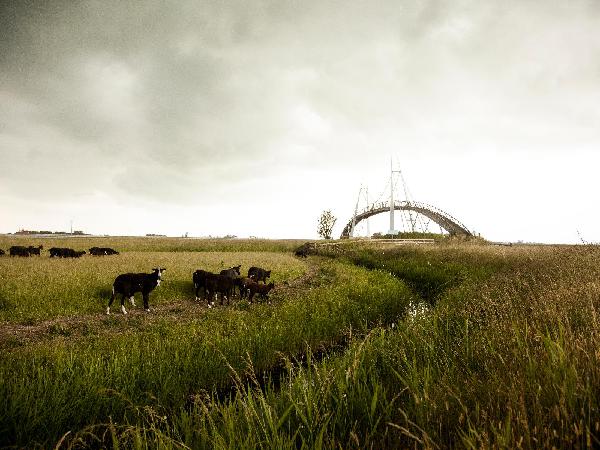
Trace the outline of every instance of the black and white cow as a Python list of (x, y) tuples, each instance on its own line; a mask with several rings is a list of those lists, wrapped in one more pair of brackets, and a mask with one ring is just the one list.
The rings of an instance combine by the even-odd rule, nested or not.
[(134, 294), (141, 291), (143, 299), (145, 312), (150, 312), (149, 303), (149, 293), (161, 284), (162, 274), (166, 269), (160, 268), (154, 268), (152, 273), (128, 273), (118, 275), (113, 283), (112, 294), (106, 309), (106, 315), (110, 314), (110, 308), (117, 294), (121, 294), (121, 310), (123, 314), (127, 314), (124, 304), (125, 298), (129, 298), (131, 305), (135, 307)]
[(111, 248), (95, 247), (93, 247), (89, 249), (89, 254), (95, 256), (113, 255), (117, 254), (118, 256), (119, 252)]

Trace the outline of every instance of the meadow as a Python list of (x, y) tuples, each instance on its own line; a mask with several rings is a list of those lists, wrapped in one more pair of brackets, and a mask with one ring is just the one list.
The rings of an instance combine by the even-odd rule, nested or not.
[[(305, 260), (292, 256), (296, 241), (214, 241), (142, 238), (78, 238), (82, 249), (101, 244), (122, 251), (122, 255), (61, 261), (46, 257), (0, 258), (0, 447), (78, 448), (451, 448), (588, 448), (600, 445), (600, 352), (598, 346), (600, 295), (600, 249), (594, 246), (502, 246), (445, 242), (427, 246), (371, 247), (366, 243), (323, 246)], [(269, 303), (234, 299), (232, 304), (210, 309), (194, 300), (190, 274), (197, 268), (216, 270), (236, 264), (271, 267), (276, 287)], [(124, 271), (147, 271), (158, 265), (167, 267), (164, 283), (150, 295), (151, 314), (129, 307), (131, 315), (102, 314), (115, 275)], [(1, 237), (0, 248), (7, 249), (17, 237)]]

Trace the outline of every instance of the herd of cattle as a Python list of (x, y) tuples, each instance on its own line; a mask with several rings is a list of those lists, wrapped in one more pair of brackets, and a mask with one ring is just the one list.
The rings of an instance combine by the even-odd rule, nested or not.
[[(229, 305), (232, 296), (236, 295), (236, 289), (240, 298), (247, 298), (251, 304), (256, 295), (264, 299), (268, 299), (269, 292), (274, 288), (274, 282), (266, 283), (272, 272), (259, 267), (250, 267), (247, 276), (241, 276), (241, 264), (221, 271), (218, 274), (203, 270), (196, 270), (192, 277), (196, 302), (201, 300), (200, 293), (210, 309), (214, 304), (214, 300), (220, 296), (220, 302), (223, 306), (225, 299)], [(167, 269), (158, 267), (153, 269), (152, 273), (129, 273), (118, 275), (113, 283), (112, 294), (106, 309), (106, 314), (110, 314), (110, 308), (117, 295), (121, 295), (121, 310), (123, 314), (127, 314), (124, 303), (127, 298), (135, 306), (134, 294), (138, 292), (142, 294), (145, 310), (150, 312), (149, 303), (149, 295), (161, 282), (163, 272)], [(34, 255), (41, 255), (44, 246), (40, 245), (38, 247), (30, 246), (12, 246), (9, 250), (9, 256), (15, 256), (28, 257)], [(53, 247), (48, 250), (51, 257), (66, 258), (78, 258), (85, 254), (85, 251), (78, 251), (68, 248), (61, 248)], [(89, 249), (89, 254), (95, 256), (117, 255), (120, 253), (112, 248), (100, 247), (93, 247)], [(295, 251), (295, 255), (299, 257), (306, 257), (310, 250), (307, 243)], [(4, 251), (0, 249), (0, 255), (5, 255)]]
[[(35, 255), (40, 256), (43, 249), (42, 244), (37, 247), (31, 246), (12, 246), (9, 250), (9, 255), (14, 256), (27, 257)], [(79, 251), (69, 248), (61, 248), (53, 247), (48, 250), (50, 257), (71, 258), (77, 258), (86, 254), (86, 251)], [(101, 247), (93, 247), (89, 249), (89, 254), (95, 256), (99, 256), (119, 254), (120, 253), (111, 248)], [(4, 250), (0, 249), (0, 255), (5, 255)]]
[[(271, 271), (256, 267), (249, 268), (247, 277), (241, 276), (241, 266), (239, 265), (221, 271), (217, 274), (203, 270), (196, 270), (193, 274), (192, 279), (195, 291), (195, 301), (201, 301), (199, 295), (201, 290), (209, 308), (214, 307), (214, 300), (220, 296), (220, 302), (223, 306), (225, 299), (229, 305), (232, 296), (238, 291), (240, 298), (247, 298), (251, 304), (256, 293), (263, 299), (268, 299), (268, 294), (275, 286), (273, 282), (266, 283), (267, 278), (270, 278)], [(149, 312), (149, 294), (161, 284), (163, 272), (167, 269), (158, 267), (153, 269), (152, 273), (129, 273), (118, 275), (113, 284), (112, 293), (106, 309), (106, 314), (110, 314), (110, 308), (117, 295), (121, 295), (121, 313), (127, 314), (125, 307), (126, 298), (135, 306), (134, 294), (138, 292), (142, 294), (145, 310)]]

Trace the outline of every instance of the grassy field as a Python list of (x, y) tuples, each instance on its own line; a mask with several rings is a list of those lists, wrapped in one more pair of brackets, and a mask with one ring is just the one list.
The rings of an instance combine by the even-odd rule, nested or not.
[[(124, 252), (115, 257), (51, 260), (46, 256), (31, 258), (0, 258), (3, 276), (0, 298), (0, 446), (79, 448), (89, 447), (162, 448), (590, 448), (600, 445), (600, 364), (598, 311), (600, 307), (600, 249), (594, 246), (498, 246), (443, 243), (429, 246), (369, 248), (368, 244), (326, 246), (304, 261), (290, 254), (297, 242), (247, 242), (220, 244), (158, 239), (154, 250), (145, 239), (126, 238), (128, 244), (107, 238), (88, 245), (112, 246)], [(209, 309), (193, 300), (190, 275), (195, 268), (217, 269), (240, 263), (272, 268), (276, 287), (270, 304), (235, 300), (232, 305)], [(157, 265), (168, 267), (163, 285), (151, 294), (151, 315), (133, 307), (131, 315), (102, 315), (112, 279), (122, 271), (148, 270)]]

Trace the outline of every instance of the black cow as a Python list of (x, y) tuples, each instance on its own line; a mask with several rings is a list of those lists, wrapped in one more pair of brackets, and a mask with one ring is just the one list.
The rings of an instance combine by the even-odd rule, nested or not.
[(56, 257), (65, 258), (69, 257), (74, 258), (78, 258), (85, 254), (85, 251), (76, 251), (70, 248), (58, 248), (54, 247), (49, 249), (50, 257)]
[(11, 246), (9, 250), (9, 252), (10, 256), (14, 256), (29, 257), (30, 255), (29, 247), (19, 246)]
[(207, 292), (207, 286), (206, 279), (211, 275), (215, 275), (210, 272), (202, 270), (196, 270), (193, 274), (193, 282), (195, 290), (195, 298), (197, 302), (199, 299), (198, 295), (200, 289), (203, 289), (203, 297), (206, 298)]
[(0, 250), (0, 256), (1, 256), (5, 255), (5, 251), (1, 249)]
[(258, 293), (260, 297), (264, 299), (268, 299), (268, 295), (270, 290), (274, 289), (274, 283), (272, 282), (267, 285), (265, 284), (260, 284), (257, 282), (251, 281), (253, 282), (248, 283), (246, 287), (248, 291), (249, 295), (249, 302), (253, 303), (252, 302), (254, 295)]
[(306, 243), (302, 245), (295, 250), (295, 256), (300, 257), (306, 258), (314, 249), (314, 244), (312, 244), (308, 242), (306, 242)]
[(241, 266), (242, 265), (237, 265), (239, 266), (235, 266), (228, 269), (221, 270), (220, 275), (223, 275), (233, 279), (241, 274), (240, 270)]
[(154, 268), (152, 273), (129, 273), (118, 275), (113, 283), (112, 294), (106, 309), (106, 315), (110, 314), (110, 308), (117, 294), (121, 294), (121, 310), (123, 314), (128, 314), (124, 306), (125, 298), (128, 297), (132, 305), (135, 307), (134, 294), (141, 291), (143, 299), (145, 312), (150, 312), (149, 303), (149, 293), (161, 284), (162, 273), (167, 269), (158, 267), (160, 268)]
[(39, 245), (38, 247), (30, 246), (28, 248), (30, 256), (31, 255), (38, 255), (38, 257), (41, 253), (42, 248), (43, 250), (43, 245)]
[(271, 270), (267, 270), (257, 267), (251, 267), (248, 271), (248, 277), (251, 278), (257, 282), (261, 281), (262, 280), (266, 285), (266, 278), (270, 278), (271, 272)]
[(89, 249), (89, 254), (94, 256), (98, 256), (111, 255), (118, 254), (120, 253), (111, 248), (95, 247), (93, 247)]
[(252, 278), (246, 277), (240, 277), (238, 279), (240, 294), (240, 298), (244, 298), (248, 295), (249, 291), (248, 287), (250, 283), (256, 283)]
[(214, 302), (212, 301), (217, 294), (221, 294), (221, 305), (223, 305), (226, 298), (229, 305), (230, 299), (233, 289), (234, 284), (233, 279), (228, 276), (221, 274), (208, 274), (206, 277), (206, 288), (208, 292), (209, 298), (209, 307), (214, 306)]

